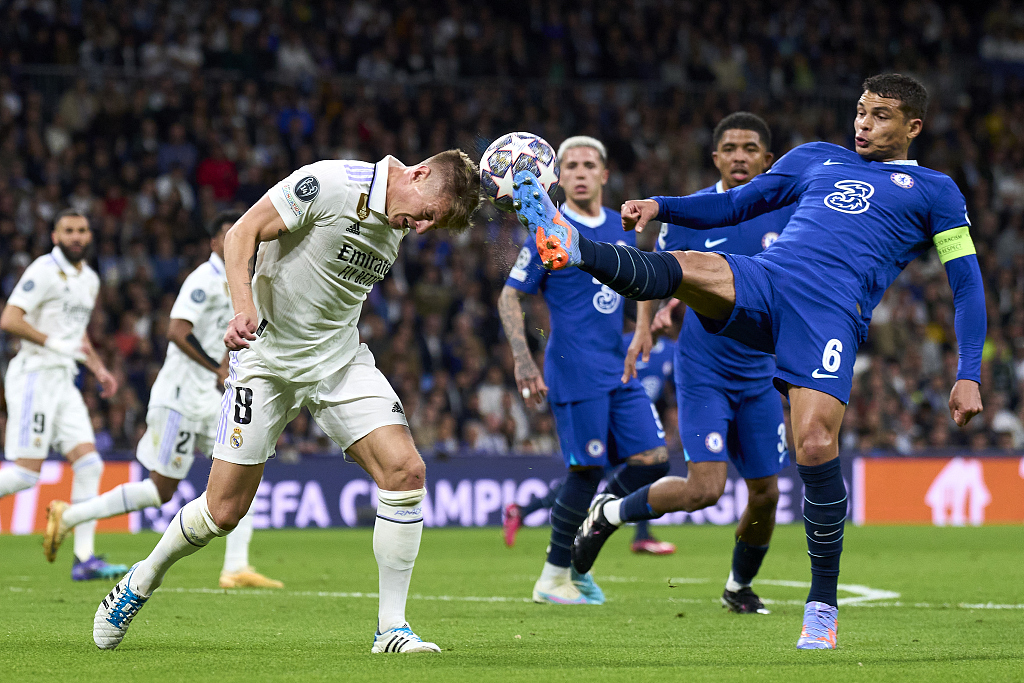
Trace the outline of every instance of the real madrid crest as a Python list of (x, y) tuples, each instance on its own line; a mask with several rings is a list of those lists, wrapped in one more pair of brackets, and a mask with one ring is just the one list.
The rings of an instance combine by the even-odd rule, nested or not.
[(230, 444), (233, 449), (239, 449), (243, 444), (243, 439), (240, 428), (234, 428), (233, 432), (230, 438)]

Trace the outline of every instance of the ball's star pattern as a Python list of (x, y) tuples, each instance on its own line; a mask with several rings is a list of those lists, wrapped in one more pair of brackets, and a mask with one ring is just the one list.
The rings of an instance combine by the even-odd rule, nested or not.
[(491, 176), (498, 188), (494, 200), (499, 201), (506, 196), (511, 201), (513, 189), (513, 170), (511, 164), (503, 176), (498, 176), (493, 174)]

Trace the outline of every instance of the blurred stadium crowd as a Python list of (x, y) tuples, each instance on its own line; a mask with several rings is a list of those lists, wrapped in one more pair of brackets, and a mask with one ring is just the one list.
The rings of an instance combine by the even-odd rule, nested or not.
[[(409, 164), (452, 145), (477, 154), (502, 131), (529, 130), (556, 144), (571, 134), (591, 134), (607, 142), (612, 170), (605, 204), (616, 207), (625, 198), (692, 192), (717, 180), (710, 163), (710, 132), (719, 118), (741, 108), (761, 114), (772, 126), (776, 156), (799, 143), (820, 139), (850, 146), (854, 103), (863, 77), (889, 69), (915, 74), (928, 83), (933, 99), (924, 133), (911, 151), (923, 164), (953, 176), (967, 198), (987, 292), (989, 328), (982, 387), (987, 411), (962, 434), (949, 419), (946, 405), (956, 369), (952, 298), (935, 254), (911, 265), (876, 310), (842, 434), (844, 449), (914, 452), (924, 448), (1019, 449), (1024, 445), (1024, 13), (1018, 3), (887, 2), (880, 0), (794, 2), (653, 0), (498, 3), (379, 1), (14, 0), (0, 8), (0, 288), (6, 298), (29, 261), (48, 251), (50, 218), (67, 205), (92, 216), (96, 267), (104, 283), (90, 333), (123, 386), (113, 399), (101, 402), (88, 372), (82, 378), (101, 450), (131, 449), (143, 431), (148, 390), (165, 355), (168, 313), (182, 279), (209, 254), (201, 225), (222, 207), (246, 208), (292, 169), (320, 158), (378, 159), (391, 152)], [(549, 453), (558, 447), (548, 412), (527, 412), (516, 394), (510, 355), (494, 304), (524, 236), (517, 223), (487, 206), (472, 231), (407, 238), (395, 268), (368, 300), (359, 330), (403, 399), (418, 443), (424, 452)], [(289, 456), (333, 448), (305, 413), (283, 435), (278, 454)], [(542, 301), (525, 301), (532, 341), (541, 355), (548, 323)], [(672, 388), (659, 401), (670, 437), (676, 438)], [(17, 348), (13, 339), (1, 339), (4, 367)]]

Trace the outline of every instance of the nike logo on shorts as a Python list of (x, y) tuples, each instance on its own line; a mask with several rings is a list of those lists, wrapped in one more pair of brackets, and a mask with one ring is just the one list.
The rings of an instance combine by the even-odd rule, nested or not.
[(819, 369), (815, 369), (812, 373), (812, 377), (817, 379), (826, 378), (838, 378), (837, 375), (822, 373)]
[(829, 159), (824, 162), (823, 161), (823, 165), (841, 165), (844, 163), (842, 162), (834, 162), (830, 159)]
[(715, 240), (705, 239), (705, 248), (710, 249), (718, 245), (723, 243), (729, 239), (727, 238), (720, 238), (722, 239)]

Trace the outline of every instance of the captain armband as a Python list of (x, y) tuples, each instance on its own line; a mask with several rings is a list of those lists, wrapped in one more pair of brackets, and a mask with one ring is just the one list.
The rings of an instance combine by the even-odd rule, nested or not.
[(965, 256), (976, 254), (976, 250), (969, 232), (969, 227), (964, 226), (944, 231), (933, 236), (933, 240), (941, 263), (944, 264), (951, 260)]

